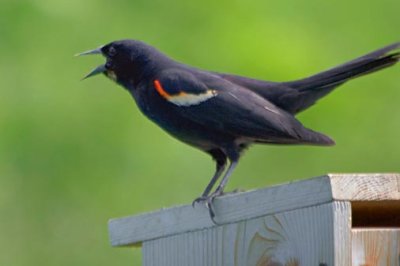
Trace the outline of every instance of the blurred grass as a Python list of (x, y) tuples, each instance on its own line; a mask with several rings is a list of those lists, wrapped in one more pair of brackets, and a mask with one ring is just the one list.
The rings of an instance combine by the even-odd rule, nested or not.
[[(74, 58), (73, 54), (117, 39), (132, 38), (144, 40), (177, 59), (202, 68), (279, 81), (299, 78), (333, 66), (395, 41), (399, 41), (399, 0), (351, 1), (339, 0), (334, 2), (308, 1), (172, 1), (55, 1), (47, 0), (25, 1), (2, 0), (0, 4), (0, 172), (0, 265), (139, 265), (140, 249), (113, 249), (109, 246), (106, 225), (108, 219), (189, 202), (201, 192), (215, 168), (208, 156), (171, 138), (142, 116), (127, 93), (103, 77), (80, 82), (80, 78), (100, 62), (100, 57)], [(348, 83), (299, 117), (307, 126), (331, 135), (338, 142), (334, 148), (258, 146), (247, 152), (227, 188), (240, 187), (249, 189), (286, 181), (320, 175), (329, 172), (399, 172), (400, 144), (400, 86), (399, 67), (395, 67)]]

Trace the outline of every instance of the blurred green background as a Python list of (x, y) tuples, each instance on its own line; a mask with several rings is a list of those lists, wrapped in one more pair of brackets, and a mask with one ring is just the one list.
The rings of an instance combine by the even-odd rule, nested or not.
[[(141, 260), (140, 249), (111, 248), (108, 241), (107, 222), (109, 218), (135, 214), (177, 204), (187, 204), (200, 194), (214, 171), (214, 164), (208, 156), (173, 139), (142, 116), (127, 92), (103, 77), (80, 81), (82, 76), (103, 61), (100, 57), (73, 58), (74, 54), (117, 39), (134, 38), (150, 43), (174, 58), (198, 67), (277, 81), (297, 79), (334, 66), (400, 39), (400, 0), (365, 1), (296, 1), (209, 1), (121, 1), (72, 0), (68, 1), (39, 0), (33, 1), (0, 0), (0, 9), (0, 265), (139, 265)], [(333, 148), (258, 146), (247, 152), (228, 185), (228, 191), (237, 187), (251, 189), (332, 172), (399, 172), (400, 144), (400, 66), (347, 83), (298, 118), (307, 126), (326, 133), (336, 140), (337, 145)]]

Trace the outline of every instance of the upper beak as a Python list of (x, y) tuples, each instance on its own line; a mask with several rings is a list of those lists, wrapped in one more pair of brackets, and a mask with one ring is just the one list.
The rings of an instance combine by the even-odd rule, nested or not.
[[(81, 79), (83, 80), (96, 75), (99, 74), (104, 73), (106, 70), (105, 65), (100, 65), (94, 69), (88, 74), (83, 78)], [(101, 47), (91, 50), (76, 54), (75, 56), (91, 55), (94, 54), (102, 54)]]
[(74, 55), (77, 56), (89, 55), (94, 54), (102, 54), (101, 48), (103, 47), (101, 47), (91, 50), (76, 54)]

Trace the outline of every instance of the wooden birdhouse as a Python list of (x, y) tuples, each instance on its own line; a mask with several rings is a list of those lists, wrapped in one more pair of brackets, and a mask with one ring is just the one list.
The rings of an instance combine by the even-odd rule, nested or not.
[(384, 266), (400, 266), (400, 174), (331, 174), (324, 176), (241, 193), (229, 194), (217, 198), (214, 202), (216, 225), (211, 221), (207, 210), (204, 205), (197, 205), (193, 209), (192, 205), (178, 206), (130, 217), (114, 219), (109, 222), (110, 239), (113, 246), (142, 246), (143, 266), (315, 266)]

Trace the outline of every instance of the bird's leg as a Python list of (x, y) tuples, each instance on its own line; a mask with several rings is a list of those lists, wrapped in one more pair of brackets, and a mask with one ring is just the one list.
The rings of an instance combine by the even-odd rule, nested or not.
[(230, 164), (228, 169), (221, 181), (217, 188), (210, 196), (215, 196), (213, 197), (219, 196), (223, 194), (223, 191), (225, 187), (230, 176), (234, 170), (238, 163), (238, 161), (232, 161)]
[(197, 203), (202, 201), (206, 201), (210, 192), (212, 188), (223, 172), (225, 168), (226, 164), (222, 165), (218, 165), (217, 163), (217, 169), (214, 175), (204, 191), (201, 196), (195, 199), (192, 204), (194, 207), (195, 203)]
[(238, 161), (239, 160), (233, 160), (235, 161), (231, 161), (228, 169), (217, 188), (214, 192), (207, 197), (206, 206), (208, 207), (209, 211), (210, 217), (215, 224), (214, 218), (215, 216), (215, 213), (213, 209), (212, 204), (215, 198), (223, 194), (223, 191), (230, 176), (237, 165)]
[(192, 207), (193, 206), (197, 203), (202, 201), (206, 201), (211, 190), (215, 184), (216, 182), (222, 174), (225, 169), (227, 161), (227, 158), (225, 154), (219, 151), (212, 151), (214, 152), (210, 152), (213, 157), (216, 161), (216, 170), (211, 180), (200, 197), (196, 198), (192, 203)]

